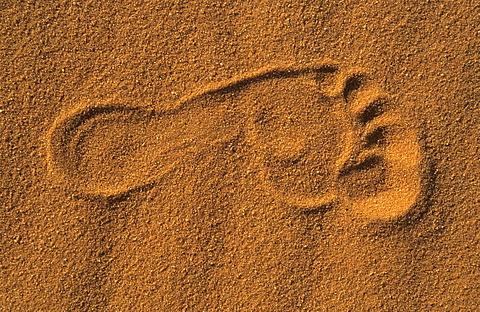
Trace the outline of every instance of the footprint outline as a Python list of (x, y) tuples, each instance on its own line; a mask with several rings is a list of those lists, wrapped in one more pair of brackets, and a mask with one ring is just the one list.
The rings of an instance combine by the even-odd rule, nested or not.
[[(118, 186), (109, 190), (101, 190), (83, 185), (77, 181), (72, 183), (72, 176), (66, 163), (74, 151), (65, 152), (69, 141), (69, 134), (99, 114), (115, 111), (136, 112), (140, 109), (143, 114), (157, 114), (174, 115), (192, 108), (187, 106), (202, 97), (222, 93), (238, 92), (259, 82), (277, 78), (290, 77), (294, 78), (306, 74), (331, 71), (334, 75), (333, 81), (321, 90), (327, 97), (346, 100), (341, 103), (345, 121), (351, 127), (344, 134), (344, 148), (335, 163), (333, 175), (338, 180), (351, 160), (356, 157), (359, 163), (372, 156), (386, 157), (387, 162), (406, 165), (404, 160), (396, 158), (392, 149), (378, 147), (368, 148), (361, 147), (359, 142), (363, 142), (367, 136), (381, 127), (389, 128), (396, 124), (403, 126), (400, 115), (390, 112), (382, 112), (365, 122), (359, 122), (359, 115), (371, 107), (372, 103), (377, 100), (384, 100), (389, 97), (368, 74), (356, 68), (344, 69), (336, 62), (325, 60), (308, 63), (286, 63), (269, 66), (201, 88), (171, 103), (168, 109), (161, 111), (149, 108), (130, 106), (111, 99), (102, 104), (88, 102), (78, 106), (57, 118), (47, 134), (48, 142), (47, 160), (49, 173), (60, 185), (90, 197), (115, 198), (133, 192), (144, 190), (154, 186), (162, 176), (176, 166), (180, 160), (165, 165), (161, 173), (133, 185)], [(279, 201), (306, 209), (313, 210), (339, 203), (345, 205), (371, 219), (393, 219), (405, 214), (421, 198), (422, 184), (421, 162), (422, 158), (418, 137), (413, 128), (406, 127), (408, 134), (403, 147), (411, 150), (415, 154), (414, 163), (405, 175), (415, 180), (414, 184), (402, 183), (410, 187), (409, 192), (415, 194), (405, 199), (404, 203), (397, 204), (402, 208), (394, 209), (383, 209), (391, 199), (385, 198), (400, 193), (399, 185), (393, 185), (399, 190), (381, 193), (374, 197), (359, 200), (350, 198), (340, 186), (336, 193), (318, 196), (297, 196), (286, 196), (268, 184), (267, 169), (262, 169), (264, 185)], [(255, 123), (250, 122), (246, 127), (255, 129)], [(365, 86), (361, 81), (368, 81), (367, 89), (360, 89)], [(358, 98), (358, 92), (364, 92), (363, 97)], [(356, 101), (346, 101), (351, 97)]]

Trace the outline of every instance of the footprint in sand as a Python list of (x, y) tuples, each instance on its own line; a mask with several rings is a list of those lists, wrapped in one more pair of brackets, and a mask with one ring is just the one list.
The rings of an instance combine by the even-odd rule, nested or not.
[(167, 109), (159, 110), (134, 107), (118, 102), (81, 106), (59, 117), (50, 130), (48, 161), (51, 178), (57, 184), (89, 196), (114, 197), (152, 186), (175, 167), (205, 153), (209, 153), (244, 134), (251, 142), (260, 164), (262, 181), (267, 191), (279, 201), (306, 209), (318, 209), (336, 204), (345, 205), (371, 219), (391, 219), (405, 214), (419, 199), (421, 194), (422, 172), (419, 140), (414, 127), (409, 126), (395, 110), (388, 97), (371, 78), (359, 71), (347, 71), (330, 62), (310, 65), (292, 64), (265, 68), (200, 90), (174, 103)]

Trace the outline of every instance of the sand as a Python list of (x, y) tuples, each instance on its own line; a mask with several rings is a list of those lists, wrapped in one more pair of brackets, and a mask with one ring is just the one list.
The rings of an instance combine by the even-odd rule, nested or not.
[(480, 305), (480, 214), (479, 187), (480, 5), (472, 1), (164, 1), (0, 1), (0, 234), (0, 311), (476, 311)]

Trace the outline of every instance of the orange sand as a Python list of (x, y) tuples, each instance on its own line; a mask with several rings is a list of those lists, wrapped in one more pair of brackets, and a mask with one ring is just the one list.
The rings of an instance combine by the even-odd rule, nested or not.
[(473, 1), (312, 1), (308, 2), (284, 1), (12, 1), (0, 1), (0, 126), (0, 209), (0, 311), (476, 311), (480, 305), (480, 217), (479, 184), (480, 6)]

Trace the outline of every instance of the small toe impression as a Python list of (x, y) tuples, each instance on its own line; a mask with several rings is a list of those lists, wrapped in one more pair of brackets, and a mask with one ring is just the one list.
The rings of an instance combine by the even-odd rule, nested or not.
[(353, 102), (354, 98), (358, 96), (358, 93), (362, 92), (369, 80), (366, 74), (360, 73), (353, 73), (347, 77), (344, 83), (343, 90), (342, 94), (345, 101), (349, 102)]
[(357, 139), (350, 160), (346, 162), (339, 176), (339, 180), (345, 191), (345, 195), (352, 211), (372, 220), (390, 220), (405, 215), (418, 201), (421, 196), (422, 170), (421, 154), (419, 138), (415, 128), (404, 118), (393, 110), (393, 107), (383, 92), (373, 84), (363, 87), (360, 80), (355, 78), (349, 85), (348, 78), (344, 90), (346, 105), (356, 125)]

